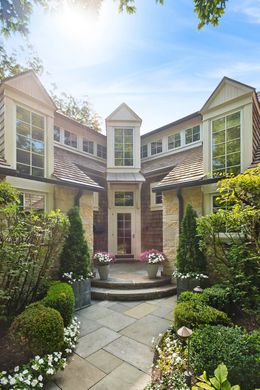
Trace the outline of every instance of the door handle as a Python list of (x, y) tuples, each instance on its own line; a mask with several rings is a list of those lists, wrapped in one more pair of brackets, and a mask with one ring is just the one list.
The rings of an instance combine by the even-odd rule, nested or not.
[(132, 236), (133, 240), (135, 238), (135, 234), (133, 234)]

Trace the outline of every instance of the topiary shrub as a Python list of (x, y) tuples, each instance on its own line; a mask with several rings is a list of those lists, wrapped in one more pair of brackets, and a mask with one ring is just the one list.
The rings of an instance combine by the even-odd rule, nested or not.
[(185, 326), (192, 329), (196, 328), (200, 326), (209, 324), (214, 325), (220, 324), (225, 325), (230, 325), (231, 321), (225, 313), (216, 309), (206, 305), (200, 302), (191, 301), (189, 302), (184, 302), (177, 304), (174, 310), (174, 324), (176, 328), (181, 328), (179, 327)]
[(61, 278), (64, 273), (72, 273), (74, 278), (75, 277), (83, 276), (85, 279), (90, 271), (90, 257), (87, 242), (84, 235), (84, 231), (82, 223), (80, 216), (78, 207), (74, 207), (68, 211), (68, 216), (70, 224), (69, 230), (62, 252), (60, 258), (60, 268)]
[(9, 332), (10, 339), (15, 343), (16, 348), (27, 353), (31, 356), (38, 355), (42, 355), (56, 351), (59, 351), (62, 347), (64, 340), (64, 326), (62, 318), (59, 312), (52, 308), (48, 308), (38, 302), (27, 307), (21, 314), (16, 317), (11, 326)]
[(232, 297), (230, 289), (228, 287), (224, 287), (220, 285), (216, 285), (209, 288), (207, 288), (203, 291), (202, 296), (202, 301), (206, 304), (215, 308), (222, 311), (229, 312), (231, 311), (232, 301)]
[(186, 302), (192, 302), (190, 301), (201, 302), (202, 300), (202, 294), (196, 293), (194, 293), (190, 291), (186, 291), (184, 292), (183, 292), (179, 295), (177, 301), (179, 302), (177, 303)]
[(74, 309), (75, 301), (73, 290), (71, 286), (66, 283), (60, 282), (54, 282), (48, 290), (47, 295), (42, 301), (45, 307), (50, 307), (57, 310), (61, 315), (63, 319), (64, 325), (66, 328), (71, 322)]
[(190, 349), (190, 357), (192, 366), (196, 375), (200, 374), (205, 370), (209, 376), (212, 376), (215, 368), (218, 364), (223, 363), (227, 366), (229, 373), (229, 378), (231, 383), (239, 383), (242, 390), (251, 390), (260, 387), (258, 372), (259, 372), (259, 363), (257, 362), (260, 352), (260, 334), (258, 330), (250, 334), (238, 327), (226, 327), (220, 326), (207, 326), (194, 332), (191, 338)]

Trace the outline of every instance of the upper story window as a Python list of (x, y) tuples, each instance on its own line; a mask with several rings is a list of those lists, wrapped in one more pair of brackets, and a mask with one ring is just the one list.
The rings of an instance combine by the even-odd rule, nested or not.
[(105, 146), (98, 144), (97, 145), (97, 156), (102, 158), (105, 159), (106, 159), (107, 155), (107, 150)]
[(240, 166), (241, 162), (240, 151), (241, 148), (240, 143), (240, 134), (241, 130), (240, 115), (240, 111), (212, 121), (212, 171), (216, 173), (221, 173), (221, 172), (238, 174), (240, 171)]
[(122, 206), (129, 207), (134, 206), (134, 193), (132, 192), (125, 192), (121, 191), (119, 192), (115, 192), (115, 206)]
[(122, 128), (122, 129), (118, 128), (114, 130), (114, 141), (115, 149), (114, 153), (115, 161), (115, 166), (133, 166), (133, 129)]
[(162, 139), (152, 142), (151, 143), (151, 155), (154, 155), (162, 152)]
[(89, 141), (85, 138), (83, 138), (83, 151), (89, 153), (94, 154), (94, 143), (91, 141)]
[(181, 146), (181, 137), (180, 133), (177, 133), (173, 135), (168, 137), (168, 150), (173, 149), (174, 149)]
[(200, 140), (200, 126), (198, 125), (191, 128), (185, 130), (185, 144), (189, 144)]
[(158, 184), (160, 183), (156, 182), (155, 182), (150, 184), (150, 206), (151, 210), (161, 210), (162, 208), (162, 201), (163, 203), (162, 196), (162, 192), (154, 192), (152, 191), (154, 187)]
[(70, 132), (71, 131), (64, 130), (64, 144), (70, 146), (75, 147), (73, 148), (77, 148), (77, 135)]
[(25, 192), (27, 193), (21, 193), (20, 198), (20, 208), (26, 211), (33, 210), (44, 211), (45, 209), (45, 195), (37, 193), (31, 193)]
[(54, 141), (59, 142), (61, 142), (61, 132), (60, 127), (56, 126), (54, 126), (54, 134), (53, 132)]
[(44, 117), (35, 113), (29, 111), (21, 107), (17, 106), (16, 109), (16, 151), (17, 171), (24, 174), (43, 177), (44, 176), (45, 146), (45, 124)]
[(149, 157), (148, 156), (148, 145), (142, 145), (141, 148), (141, 158)]

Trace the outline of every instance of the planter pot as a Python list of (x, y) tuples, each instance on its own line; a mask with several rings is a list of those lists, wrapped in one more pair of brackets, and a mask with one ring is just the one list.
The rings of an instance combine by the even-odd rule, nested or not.
[(200, 279), (190, 278), (183, 279), (179, 278), (177, 278), (177, 295), (179, 295), (183, 292), (188, 291), (193, 291), (193, 290), (196, 286), (200, 285)]
[(148, 278), (151, 279), (155, 279), (159, 268), (159, 264), (149, 264), (148, 262), (147, 266)]
[(80, 309), (88, 306), (91, 305), (91, 286), (90, 279), (85, 279), (87, 280), (82, 280), (74, 282), (72, 286), (73, 288), (75, 299), (75, 310), (80, 310)]
[(106, 265), (99, 265), (97, 266), (99, 275), (101, 280), (106, 280), (108, 279), (109, 271), (109, 264), (104, 264)]

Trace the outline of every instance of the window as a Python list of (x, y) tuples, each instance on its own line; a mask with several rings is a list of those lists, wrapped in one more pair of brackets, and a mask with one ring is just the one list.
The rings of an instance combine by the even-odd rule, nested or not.
[(83, 138), (83, 151), (84, 151), (88, 153), (94, 154), (94, 143), (91, 141), (89, 141), (85, 138)]
[(77, 148), (77, 135), (74, 134), (66, 130), (64, 132), (64, 144), (72, 147)]
[(240, 122), (240, 112), (237, 112), (230, 115), (220, 118), (216, 120), (212, 121), (212, 169), (213, 173), (232, 173), (236, 174), (240, 173), (240, 131), (241, 127)]
[(158, 206), (158, 204), (162, 204), (162, 192), (156, 192), (155, 195), (155, 202)]
[(61, 142), (61, 132), (60, 127), (56, 126), (54, 126), (54, 141), (59, 142)]
[(181, 146), (181, 138), (180, 133), (177, 133), (173, 135), (168, 137), (168, 150), (173, 149), (174, 149)]
[(33, 193), (22, 193), (20, 196), (20, 206), (23, 210), (27, 211), (32, 210), (37, 210), (42, 211), (40, 210), (45, 210), (45, 196), (41, 194)]
[(141, 158), (144, 158), (148, 156), (148, 145), (142, 145), (141, 148)]
[(114, 154), (115, 160), (115, 166), (133, 166), (133, 129), (121, 128), (123, 129), (118, 128), (114, 130), (114, 140), (115, 150)]
[(107, 151), (105, 146), (98, 144), (97, 145), (97, 156), (102, 158), (105, 159), (106, 159), (107, 155)]
[(163, 201), (162, 196), (162, 192), (154, 192), (152, 191), (154, 187), (158, 184), (159, 184), (159, 182), (155, 182), (150, 184), (150, 204), (151, 210), (161, 210), (162, 208), (162, 203)]
[(198, 124), (197, 126), (190, 128), (186, 130), (185, 131), (185, 144), (189, 144), (200, 140), (200, 127)]
[(45, 130), (44, 117), (29, 111), (21, 107), (17, 106), (16, 111), (16, 150), (17, 170), (19, 173), (43, 177), (44, 175), (44, 154), (45, 144), (44, 139), (45, 135), (44, 128)]
[(158, 140), (158, 141), (151, 142), (151, 155), (154, 155), (162, 152), (162, 140)]
[(129, 207), (134, 206), (134, 193), (132, 192), (115, 192), (115, 206), (127, 206)]

